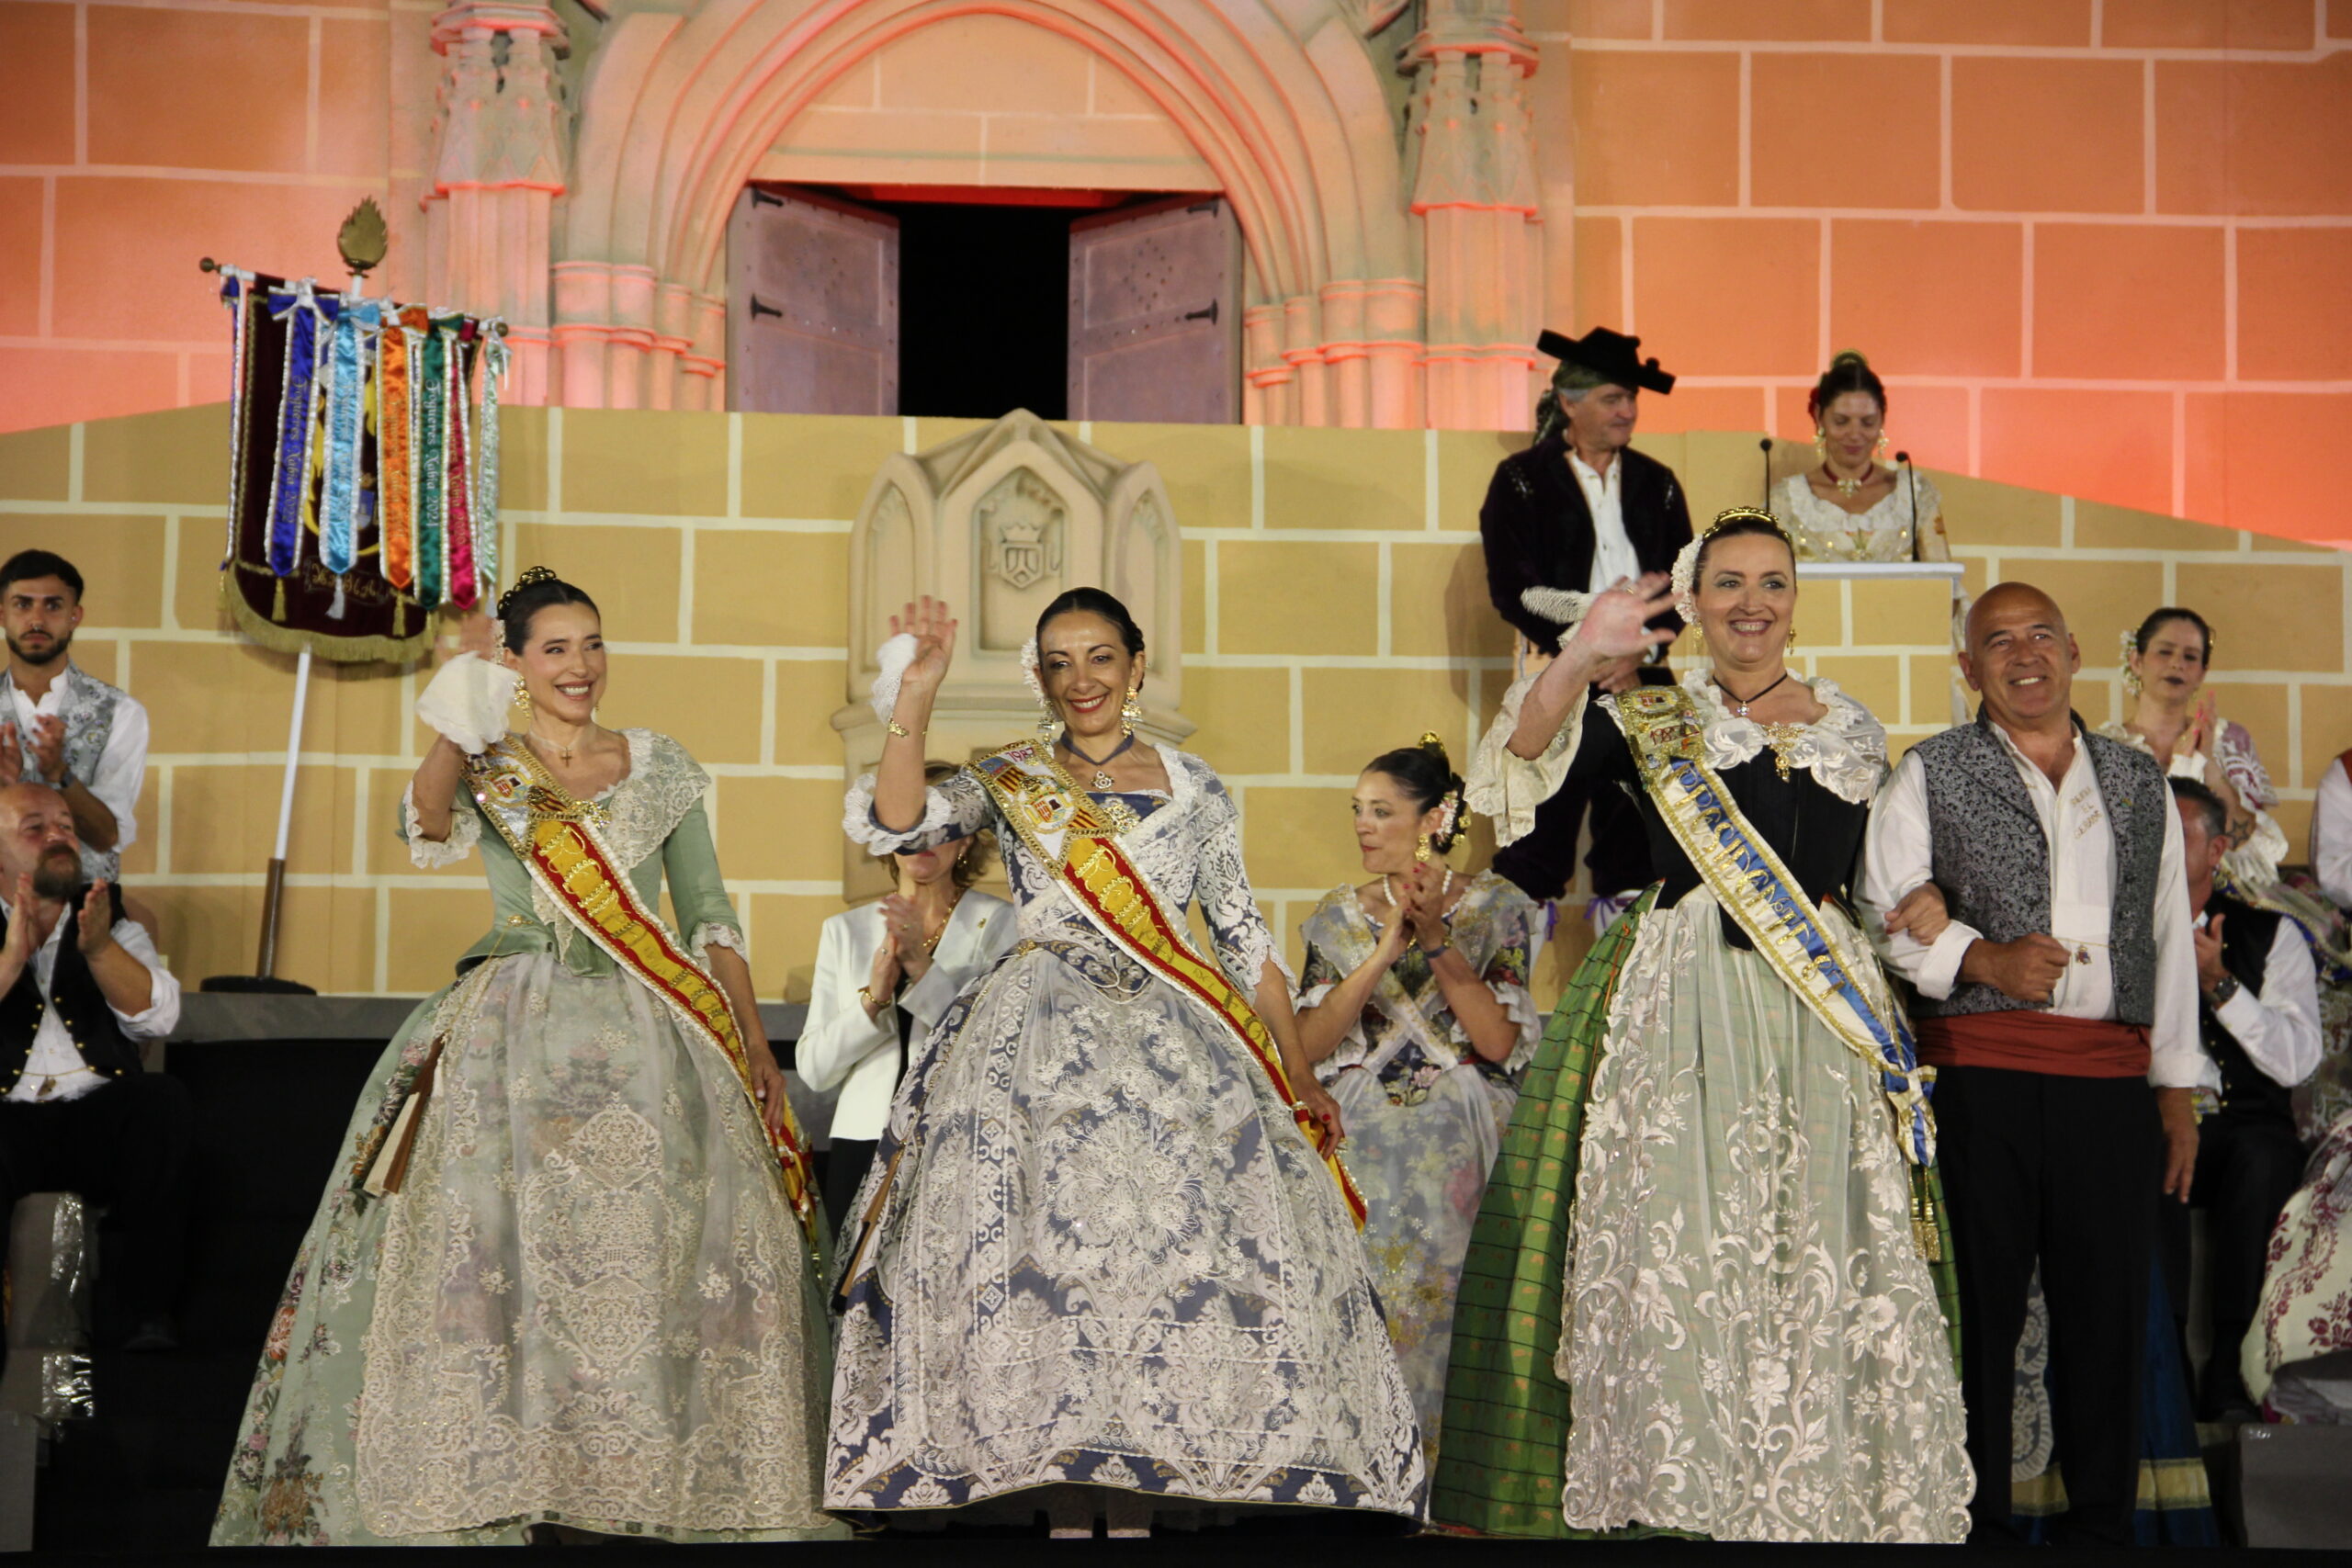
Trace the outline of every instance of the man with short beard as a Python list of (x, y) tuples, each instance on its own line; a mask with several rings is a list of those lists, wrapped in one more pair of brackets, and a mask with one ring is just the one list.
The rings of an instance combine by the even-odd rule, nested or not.
[(161, 965), (145, 931), (123, 916), (117, 890), (104, 881), (85, 885), (72, 812), (58, 790), (22, 781), (0, 786), (0, 1223), (21, 1196), (42, 1191), (71, 1191), (110, 1207), (109, 1228), (120, 1249), (107, 1269), (130, 1330), (127, 1349), (168, 1349), (177, 1343), (171, 1313), (181, 1273), (185, 1224), (182, 1171), (190, 1134), (190, 1109), (184, 1085), (141, 1070), (140, 1042), (166, 1035), (177, 1023), (181, 987)]
[[(2199, 1146), (2192, 1094), (2212, 1070), (2199, 1043), (2197, 969), (2180, 821), (2160, 766), (2138, 750), (2086, 731), (2069, 704), (2080, 654), (2058, 605), (2038, 588), (2009, 581), (1988, 589), (1969, 615), (1962, 673), (1983, 700), (1978, 716), (1915, 745), (1872, 805), (1860, 893), (1890, 966), (1914, 987), (1920, 1061), (1935, 1066), (1938, 1156), (1954, 1245), (1969, 1451), (1976, 1472), (1973, 1541), (2009, 1534), (2014, 1362), (2037, 1263), (2050, 1318), (2052, 1407), (2069, 1510), (2053, 1521), (2053, 1540), (2131, 1545), (2141, 1456), (2140, 1391), (2160, 1193), (2186, 1201)], [(1932, 881), (1951, 915), (1932, 929), (1890, 915), (1906, 894)]]
[(0, 565), (0, 624), (5, 626), (9, 664), (0, 678), (0, 785), (24, 780), (48, 784), (62, 793), (73, 815), (85, 879), (112, 881), (119, 877), (120, 852), (136, 839), (135, 807), (141, 788), (149, 736), (148, 713), (135, 699), (75, 666), (69, 653), (74, 631), (83, 620), (84, 579), (71, 562), (47, 550), (28, 548)]

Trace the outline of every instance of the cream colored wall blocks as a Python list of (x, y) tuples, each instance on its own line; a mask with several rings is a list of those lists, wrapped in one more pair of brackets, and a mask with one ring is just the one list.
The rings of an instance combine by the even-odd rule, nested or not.
[[(529, 410), (506, 415), (506, 569), (545, 561), (578, 579), (604, 604), (615, 647), (606, 721), (675, 733), (717, 778), (710, 808), (763, 995), (804, 996), (820, 919), (842, 908), (842, 738), (831, 722), (870, 649), (847, 646), (851, 523), (885, 456), (929, 450), (974, 423)], [(1295, 959), (1297, 927), (1329, 886), (1359, 876), (1345, 804), (1363, 761), (1435, 728), (1460, 759), (1510, 678), (1510, 650), (1484, 601), (1483, 561), (1471, 533), (1495, 460), (1525, 441), (1515, 433), (1318, 432), (1102, 424), (1055, 428), (1120, 462), (1154, 465), (1181, 533), (1178, 626), (1141, 608), (1148, 638), (1181, 645), (1188, 742), (1230, 781), (1259, 896)], [(76, 658), (149, 704), (156, 735), (130, 875), (161, 914), (175, 968), (191, 978), (250, 965), (293, 663), (223, 631), (213, 614), (226, 414), (217, 406), (0, 436), (0, 556), (36, 543), (78, 558), (92, 578)], [(2094, 724), (2120, 710), (2117, 634), (2159, 603), (2189, 603), (2216, 624), (2215, 691), (2224, 714), (2248, 724), (2286, 800), (2278, 815), (2300, 848), (2320, 771), (2352, 741), (2351, 559), (2337, 553), (1939, 474), (1955, 547), (1973, 581), (2022, 577), (2059, 594), (2085, 656), (2076, 707)], [(321, 667), (314, 671), (289, 880), (285, 972), (325, 989), (413, 995), (441, 985), (490, 914), (477, 867), (415, 871), (393, 835), (397, 802), (427, 738), (408, 717), (421, 675), (387, 666)], [(1800, 666), (1832, 676), (1872, 706), (1900, 749), (1943, 727), (1951, 663), (1939, 585), (1814, 581), (1798, 610)], [(1757, 435), (1734, 432), (1645, 436), (1699, 502), (1754, 493)], [(1580, 920), (1564, 909), (1559, 940), (1537, 973), (1547, 996), (1585, 947)], [(1318, 505), (1353, 475), (1378, 477), (1352, 504)], [(1481, 824), (1457, 863), (1484, 865), (1489, 840)]]

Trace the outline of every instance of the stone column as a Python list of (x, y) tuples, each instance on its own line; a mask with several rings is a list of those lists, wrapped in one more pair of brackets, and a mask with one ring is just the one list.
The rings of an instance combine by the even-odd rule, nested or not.
[(1535, 51), (1511, 10), (1511, 0), (1430, 0), (1422, 31), (1405, 53), (1415, 73), (1413, 212), (1424, 220), (1427, 344), (1422, 359), (1426, 421), (1434, 427), (1515, 428), (1524, 421), (1540, 302), (1537, 292), (1540, 229), (1524, 81), (1535, 69)]
[(570, 49), (566, 30), (549, 6), (527, 0), (459, 0), (436, 16), (432, 46), (445, 60), (436, 118), (431, 188), (424, 200), (427, 229), (425, 295), (430, 303), (506, 319), (513, 358), (507, 401), (546, 403), (551, 395), (550, 274), (552, 204), (566, 189), (571, 126), (552, 62)]

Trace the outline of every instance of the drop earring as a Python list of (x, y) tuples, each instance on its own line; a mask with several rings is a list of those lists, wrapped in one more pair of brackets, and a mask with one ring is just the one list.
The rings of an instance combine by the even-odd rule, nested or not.
[(534, 710), (533, 702), (527, 686), (517, 681), (514, 701), (521, 711), (523, 728), (528, 728), (532, 720)]
[(1037, 723), (1036, 731), (1039, 741), (1050, 749), (1055, 740), (1058, 726), (1054, 709), (1048, 701)]
[(1123, 737), (1132, 737), (1143, 716), (1137, 699), (1137, 691), (1132, 688), (1125, 694), (1121, 710), (1122, 730)]
[(1425, 833), (1418, 836), (1415, 852), (1416, 863), (1427, 863), (1431, 856), (1431, 842), (1430, 835)]
[(1813, 447), (1817, 460), (1826, 462), (1826, 431), (1817, 424), (1813, 440)]

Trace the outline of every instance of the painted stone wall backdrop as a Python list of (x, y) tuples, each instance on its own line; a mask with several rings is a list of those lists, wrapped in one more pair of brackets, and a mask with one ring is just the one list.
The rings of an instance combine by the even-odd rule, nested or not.
[(1521, 0), (1545, 63), (1533, 83), (1551, 228), (1547, 307), (1554, 321), (1621, 322), (1685, 380), (1646, 416), (1654, 428), (1763, 429), (1809, 441), (1803, 393), (1837, 350), (1860, 348), (1891, 384), (1889, 432), (1924, 464), (2120, 505), (2312, 540), (2350, 538), (2333, 468), (2314, 456), (2352, 447), (2352, 5), (2269, 0)]
[[(2352, 5), (2343, 0), (1519, 0), (1543, 59), (1530, 87), (1544, 221), (1544, 313), (1556, 325), (1608, 321), (1636, 332), (1686, 380), (1647, 415), (1653, 430), (1758, 428), (1803, 440), (1802, 389), (1838, 348), (1860, 346), (1893, 381), (1894, 439), (1937, 468), (2299, 539), (2346, 538), (2330, 454), (2352, 446)], [(335, 220), (362, 194), (384, 199), (396, 238), (383, 284), (406, 297), (421, 287), (435, 87), (434, 0), (0, 1), (0, 431), (210, 401), (225, 384), (224, 323), (192, 269), (198, 255), (331, 276)], [(763, 173), (857, 182), (1195, 187), (1205, 166), (1160, 107), (1046, 27), (960, 13), (910, 34), (843, 77), (788, 130)], [(603, 31), (587, 12), (562, 3), (577, 77)]]
[[(952, 422), (520, 409), (505, 416), (506, 562), (552, 564), (599, 598), (615, 654), (605, 722), (674, 733), (717, 778), (713, 818), (763, 995), (804, 995), (820, 919), (840, 908), (842, 750), (829, 718), (845, 701), (849, 524), (883, 456), (930, 447), (970, 426)], [(1487, 605), (1475, 519), (1494, 463), (1518, 438), (1487, 434), (1099, 424), (1077, 435), (1162, 470), (1183, 536), (1183, 625), (1146, 633), (1182, 639), (1192, 743), (1235, 787), (1252, 879), (1287, 941), (1325, 889), (1358, 874), (1345, 803), (1361, 763), (1431, 728), (1462, 758), (1510, 679), (1510, 645)], [(146, 702), (155, 723), (148, 781), (126, 875), (161, 911), (173, 967), (191, 978), (250, 968), (273, 827), (294, 662), (238, 639), (216, 617), (225, 410), (218, 405), (0, 435), (0, 556), (36, 543), (71, 555), (91, 581), (75, 658)], [(1938, 473), (1972, 589), (2006, 576), (2041, 582), (2069, 609), (2087, 661), (2078, 706), (2095, 723), (2117, 711), (2116, 634), (2160, 602), (2196, 605), (2216, 623), (2222, 710), (2247, 724), (2289, 801), (2279, 815), (2300, 848), (2319, 771), (2352, 740), (2352, 556)], [(399, 798), (428, 738), (412, 720), (416, 670), (315, 666), (294, 831), (281, 972), (331, 991), (418, 994), (436, 987), (489, 916), (477, 868), (415, 872), (392, 833)], [(1823, 583), (1808, 592), (1798, 616), (1804, 663), (1844, 682), (1906, 743), (1941, 728), (1950, 711), (1943, 585)], [(1668, 434), (1641, 444), (1681, 472), (1702, 517), (1754, 493), (1757, 434)]]

